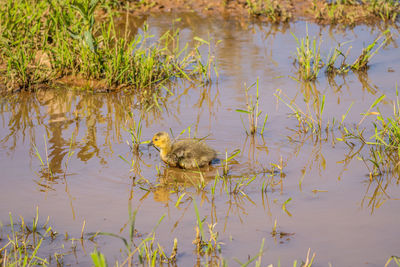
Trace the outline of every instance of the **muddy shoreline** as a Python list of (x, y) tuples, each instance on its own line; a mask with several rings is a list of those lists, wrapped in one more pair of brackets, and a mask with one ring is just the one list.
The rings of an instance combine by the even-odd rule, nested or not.
[[(282, 1), (270, 0), (266, 1), (248, 0), (201, 0), (197, 1), (191, 0), (155, 0), (157, 1), (146, 2), (120, 3), (118, 8), (126, 8), (135, 15), (156, 15), (162, 13), (172, 13), (191, 12), (205, 16), (216, 16), (225, 19), (233, 19), (249, 21), (265, 21), (277, 23), (304, 20), (323, 25), (330, 25), (334, 24), (345, 27), (353, 27), (357, 25), (364, 24), (372, 25), (382, 21), (394, 24), (397, 20), (397, 16), (400, 12), (400, 3), (395, 4), (389, 8), (384, 7), (386, 1), (329, 1), (319, 0), (315, 1), (309, 0), (304, 1), (296, 0), (286, 0)], [(386, 19), (382, 15), (378, 14), (378, 10), (393, 13), (394, 19)], [(261, 9), (266, 9), (271, 13), (275, 12), (276, 20), (270, 16)], [(287, 13), (287, 19), (283, 20), (278, 17), (283, 12)], [(259, 8), (259, 12), (251, 12), (255, 4)], [(375, 5), (381, 5), (380, 10)], [(336, 9), (334, 13), (329, 9)], [(327, 12), (333, 13), (328, 16)], [(371, 9), (376, 7), (376, 11)]]

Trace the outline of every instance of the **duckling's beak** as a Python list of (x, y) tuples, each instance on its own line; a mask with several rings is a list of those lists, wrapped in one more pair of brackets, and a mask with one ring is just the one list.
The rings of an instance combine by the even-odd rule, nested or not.
[(152, 146), (158, 151), (160, 151), (155, 145), (153, 142), (153, 140), (151, 140), (148, 144), (148, 149), (151, 145)]

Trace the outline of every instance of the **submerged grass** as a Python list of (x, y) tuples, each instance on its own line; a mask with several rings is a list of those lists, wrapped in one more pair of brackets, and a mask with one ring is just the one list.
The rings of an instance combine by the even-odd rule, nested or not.
[(137, 122), (134, 120), (132, 112), (127, 113), (132, 120), (133, 121), (133, 125), (132, 128), (129, 128), (128, 131), (131, 137), (131, 144), (128, 143), (131, 148), (134, 152), (138, 152), (139, 150), (139, 145), (143, 144), (147, 144), (151, 142), (150, 141), (142, 139), (142, 121), (143, 117), (141, 115), (139, 118)]
[(274, 95), (280, 101), (286, 105), (292, 112), (291, 116), (295, 117), (298, 122), (298, 133), (305, 134), (310, 132), (314, 135), (321, 137), (323, 130), (329, 129), (329, 124), (324, 127), (322, 117), (324, 111), (325, 105), (325, 96), (318, 93), (313, 94), (312, 108), (309, 108), (309, 104), (307, 101), (307, 108), (305, 111), (298, 105), (292, 100), (282, 93), (282, 90), (278, 89)]
[(218, 239), (219, 234), (215, 230), (215, 228), (216, 224), (208, 224), (209, 236), (208, 240), (204, 232), (204, 224), (203, 220), (200, 219), (200, 216), (198, 208), (195, 200), (193, 199), (194, 208), (196, 213), (197, 225), (195, 229), (196, 231), (196, 236), (192, 243), (196, 246), (196, 252), (201, 256), (205, 254), (217, 253), (221, 253), (221, 244), (222, 244)]
[[(60, 248), (58, 243), (52, 241), (57, 238), (58, 234), (48, 225), (49, 219), (43, 224), (39, 222), (38, 208), (32, 222), (27, 224), (21, 216), (20, 222), (16, 223), (10, 213), (10, 221), (9, 225), (2, 226), (1, 230), (7, 227), (9, 233), (5, 240), (1, 239), (0, 240), (6, 244), (0, 247), (0, 266), (47, 266), (52, 265), (63, 266), (68, 265), (64, 260), (65, 256), (70, 253), (76, 254), (76, 246), (72, 251), (66, 254), (62, 252), (64, 245)], [(114, 261), (111, 265), (107, 260), (107, 255), (101, 253), (97, 245), (90, 254), (86, 256), (91, 258), (93, 265), (97, 267), (116, 266), (159, 266), (163, 265), (174, 266), (178, 266), (178, 239), (174, 238), (171, 253), (167, 255), (164, 248), (156, 241), (156, 230), (165, 216), (162, 216), (154, 228), (146, 236), (141, 236), (136, 230), (135, 225), (137, 210), (130, 211), (128, 227), (129, 227), (129, 239), (113, 233), (93, 233), (89, 239), (93, 242), (101, 235), (115, 237), (123, 241), (125, 250), (124, 260), (120, 261)], [(206, 260), (200, 266), (228, 266), (228, 260), (222, 256), (221, 242), (218, 233), (215, 229), (216, 224), (208, 224), (208, 236), (201, 232), (204, 232), (205, 218), (201, 219), (196, 203), (193, 199), (197, 220), (196, 236), (193, 243), (196, 247), (195, 253), (198, 259)], [(260, 247), (254, 256), (248, 258), (243, 262), (236, 258), (232, 258), (242, 266), (247, 266), (253, 262), (257, 266), (262, 266), (262, 260), (265, 249), (264, 250), (265, 239), (262, 239)], [(305, 260), (300, 266), (311, 266), (314, 260), (315, 254), (310, 258), (310, 249)], [(83, 228), (80, 239), (69, 239), (66, 232), (65, 241), (72, 240), (79, 240), (83, 243)], [(46, 248), (52, 251), (51, 253), (44, 251), (44, 243), (46, 243)], [(293, 266), (298, 266), (298, 261), (293, 261)], [(43, 257), (42, 254), (49, 254), (49, 257)], [(74, 261), (76, 265), (80, 262)], [(136, 238), (139, 242), (134, 242)]]
[[(201, 56), (195, 52), (202, 43), (198, 40), (193, 51), (188, 51), (187, 46), (179, 48), (179, 31), (171, 32), (167, 31), (159, 40), (154, 42), (145, 25), (143, 34), (139, 34), (132, 40), (128, 39), (127, 29), (124, 37), (118, 37), (113, 18), (117, 16), (106, 3), (96, 0), (91, 1), (45, 0), (33, 1), (27, 0), (9, 1), (3, 0), (0, 9), (0, 72), (7, 78), (3, 81), (9, 89), (29, 90), (35, 85), (57, 81), (64, 77), (80, 77), (89, 81), (94, 81), (95, 87), (108, 90), (118, 88), (124, 88), (141, 90), (158, 88), (166, 82), (176, 78), (183, 78), (193, 81), (197, 79), (201, 82), (207, 82), (211, 77), (209, 73), (212, 69), (209, 56), (205, 69)], [(99, 15), (105, 10), (107, 15)]]
[[(118, 260), (115, 264), (117, 266), (123, 266), (127, 265), (130, 266), (139, 264), (145, 266), (159, 266), (163, 264), (173, 264), (176, 260), (178, 246), (176, 238), (174, 241), (170, 257), (168, 257), (164, 251), (164, 248), (157, 242), (156, 244), (156, 230), (166, 215), (161, 216), (161, 217), (150, 233), (143, 237), (137, 234), (137, 230), (135, 227), (138, 209), (131, 211), (131, 205), (129, 205), (129, 220), (128, 224), (129, 228), (129, 239), (117, 234), (105, 232), (90, 233), (91, 237), (91, 240), (99, 236), (109, 236), (120, 239), (123, 243), (125, 248), (125, 260), (119, 264)], [(94, 266), (107, 266), (106, 257), (96, 249), (91, 255)], [(138, 243), (134, 242), (136, 238), (140, 238)], [(137, 259), (134, 257), (137, 256)]]
[[(369, 155), (367, 158), (361, 157), (367, 163), (373, 164), (369, 168), (371, 177), (378, 176), (385, 174), (396, 174), (395, 177), (400, 177), (400, 167), (399, 163), (400, 159), (400, 127), (399, 123), (400, 119), (400, 102), (397, 88), (396, 91), (397, 99), (392, 103), (393, 111), (393, 116), (385, 116), (379, 108), (378, 104), (381, 103), (386, 96), (382, 95), (373, 102), (368, 110), (364, 113), (362, 118), (355, 129), (344, 129), (345, 131), (344, 136), (338, 140), (348, 143), (351, 147), (350, 140), (358, 140), (369, 148)], [(374, 134), (368, 138), (364, 136), (365, 129), (360, 129), (359, 127), (366, 117), (375, 117), (373, 122)]]
[[(325, 74), (332, 77), (337, 74), (346, 74), (351, 70), (354, 72), (365, 72), (369, 69), (369, 64), (373, 56), (390, 40), (391, 36), (389, 28), (376, 37), (373, 42), (363, 49), (360, 54), (354, 62), (350, 64), (346, 63), (350, 51), (350, 47), (345, 53), (340, 48), (347, 43), (340, 44), (332, 50), (332, 48), (325, 62), (322, 58), (320, 51), (322, 41), (320, 39), (317, 46), (316, 38), (310, 38), (308, 32), (308, 26), (306, 29), (306, 34), (305, 38), (299, 38), (292, 33), (298, 45), (295, 56), (295, 61), (298, 71), (298, 80), (308, 82), (316, 80), (319, 73), (325, 67)], [(341, 59), (340, 64), (336, 63)]]
[[(49, 217), (43, 225), (39, 225), (39, 215), (38, 208), (36, 208), (36, 213), (32, 223), (26, 224), (24, 218), (20, 216), (20, 222), (16, 223), (11, 213), (9, 214), (10, 224), (6, 227), (10, 229), (7, 235), (7, 240), (5, 240), (6, 244), (0, 248), (0, 266), (36, 266), (41, 265), (46, 266), (50, 264), (50, 258), (43, 257), (43, 243), (48, 240), (52, 241), (56, 237), (57, 233), (52, 230), (52, 227), (48, 226)], [(58, 253), (59, 251), (53, 254), (56, 259), (62, 257), (63, 254)]]
[[(389, 116), (380, 111), (379, 104), (387, 97), (384, 95), (377, 97), (366, 112), (362, 114), (362, 118), (356, 127), (348, 128), (343, 125), (342, 132), (342, 137), (337, 139), (348, 145), (350, 152), (342, 162), (346, 165), (354, 158), (361, 160), (365, 165), (368, 172), (368, 180), (365, 195), (361, 203), (362, 207), (365, 203), (370, 208), (372, 213), (388, 200), (393, 198), (390, 193), (390, 186), (394, 184), (398, 184), (400, 180), (400, 128), (399, 124), (400, 118), (400, 103), (397, 88), (396, 90), (397, 98), (392, 103), (393, 111), (393, 115)], [(366, 118), (372, 119), (373, 130), (370, 135), (370, 127), (360, 127)]]
[[(249, 129), (248, 131), (246, 127), (243, 122), (243, 124), (247, 135), (254, 135), (257, 133), (258, 125), (258, 120), (262, 113), (262, 112), (259, 108), (259, 80), (257, 77), (257, 81), (250, 86), (248, 88), (245, 84), (246, 106), (246, 110), (240, 109), (236, 109), (237, 112), (248, 114), (248, 117)], [(256, 86), (256, 94), (255, 101), (253, 101), (253, 96), (249, 95), (249, 91), (255, 84)], [(268, 114), (266, 114), (264, 118), (263, 124), (261, 128), (260, 134), (263, 135), (265, 128), (266, 123), (268, 118)]]
[(353, 70), (358, 71), (362, 71), (368, 69), (368, 64), (373, 56), (385, 45), (389, 38), (385, 38), (377, 47), (379, 40), (390, 33), (389, 29), (388, 29), (378, 36), (372, 43), (362, 50), (361, 54), (360, 55), (350, 67)]
[(393, 260), (397, 266), (400, 266), (400, 257), (396, 256), (391, 256), (387, 261), (385, 265), (385, 267), (388, 267), (390, 263)]

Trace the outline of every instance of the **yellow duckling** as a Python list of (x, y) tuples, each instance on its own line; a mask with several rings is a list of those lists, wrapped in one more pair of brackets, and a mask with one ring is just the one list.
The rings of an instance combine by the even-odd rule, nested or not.
[(216, 151), (200, 141), (191, 139), (179, 141), (172, 143), (168, 133), (164, 132), (158, 132), (153, 136), (152, 140), (152, 144), (160, 149), (160, 156), (162, 160), (171, 166), (176, 167), (180, 167), (186, 169), (194, 169), (199, 167), (203, 167), (209, 165), (212, 160), (216, 158)]

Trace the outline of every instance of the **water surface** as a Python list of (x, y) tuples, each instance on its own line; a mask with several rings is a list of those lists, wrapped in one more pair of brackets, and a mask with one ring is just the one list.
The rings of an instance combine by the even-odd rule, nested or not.
[[(182, 46), (197, 36), (213, 42), (213, 52), (217, 61), (219, 77), (210, 84), (201, 86), (179, 81), (169, 87), (173, 95), (163, 92), (162, 111), (154, 107), (144, 113), (142, 138), (148, 141), (156, 131), (171, 129), (175, 135), (187, 128), (183, 136), (187, 137), (190, 126), (190, 136), (207, 137), (207, 143), (220, 152), (220, 158), (236, 150), (242, 150), (229, 170), (230, 192), (242, 178), (256, 177), (251, 183), (241, 188), (244, 194), (232, 192), (227, 194), (220, 182), (212, 201), (211, 188), (215, 180), (207, 179), (208, 185), (201, 191), (195, 186), (180, 187), (164, 185), (178, 175), (163, 164), (154, 148), (141, 144), (139, 154), (135, 154), (126, 142), (132, 140), (128, 131), (138, 121), (146, 106), (135, 95), (122, 92), (106, 94), (61, 88), (33, 93), (17, 94), (1, 100), (0, 161), (0, 222), (9, 222), (8, 212), (32, 221), (37, 205), (43, 222), (50, 215), (50, 224), (61, 234), (79, 237), (84, 220), (86, 233), (100, 231), (115, 233), (128, 236), (129, 205), (137, 210), (136, 229), (142, 235), (149, 233), (162, 216), (166, 215), (156, 231), (157, 241), (170, 253), (174, 237), (178, 238), (178, 266), (189, 266), (205, 263), (205, 258), (197, 259), (192, 241), (195, 237), (196, 216), (192, 199), (196, 199), (201, 217), (209, 224), (215, 223), (222, 249), (221, 254), (232, 266), (237, 265), (235, 258), (243, 262), (258, 253), (261, 243), (265, 239), (263, 262), (290, 266), (294, 259), (305, 259), (308, 248), (316, 253), (316, 266), (382, 266), (390, 256), (397, 255), (400, 245), (398, 225), (400, 218), (399, 186), (395, 177), (385, 178), (388, 185), (386, 194), (379, 190), (375, 182), (369, 183), (368, 170), (356, 157), (348, 158), (354, 151), (333, 136), (316, 142), (308, 135), (296, 135), (297, 120), (288, 116), (292, 111), (274, 96), (278, 89), (305, 110), (316, 94), (325, 95), (326, 101), (323, 119), (325, 124), (335, 118), (339, 120), (353, 102), (352, 107), (346, 119), (346, 125), (350, 126), (358, 123), (364, 113), (379, 95), (386, 94), (388, 98), (380, 105), (381, 111), (391, 114), (390, 100), (394, 99), (400, 64), (398, 33), (393, 29), (393, 40), (374, 57), (367, 74), (350, 74), (330, 80), (321, 72), (315, 84), (303, 84), (295, 81), (296, 69), (293, 62), (297, 44), (293, 36), (305, 37), (307, 27), (309, 34), (322, 40), (321, 51), (325, 58), (338, 42), (350, 41), (349, 61), (355, 60), (361, 50), (380, 34), (380, 29), (363, 26), (343, 30), (299, 22), (278, 27), (266, 24), (249, 24), (197, 16), (192, 14), (176, 14), (146, 18), (151, 32), (156, 37), (173, 28), (181, 28), (180, 39)], [(247, 108), (244, 87), (253, 84), (259, 79), (260, 109), (269, 116), (263, 136), (248, 137), (242, 122), (247, 126), (247, 116), (234, 110)], [(124, 260), (123, 242), (111, 237), (97, 237), (96, 242), (111, 264), (115, 259)], [(76, 265), (90, 265), (90, 258), (84, 254), (93, 250), (94, 242), (86, 241), (84, 249), (78, 248), (77, 256), (65, 256), (65, 263)], [(267, 172), (272, 168), (271, 163), (282, 166), (284, 174)], [(276, 219), (278, 231), (290, 234), (282, 237), (271, 234)], [(362, 122), (369, 133), (373, 129), (369, 119)], [(174, 204), (183, 192), (187, 193), (179, 207)], [(272, 181), (275, 186), (269, 185), (266, 193), (261, 192), (262, 185)], [(42, 167), (36, 153), (37, 148), (46, 166)], [(290, 198), (286, 213), (281, 205)], [(132, 166), (120, 158), (135, 162)], [(249, 93), (255, 97), (255, 86)], [(205, 56), (208, 48), (202, 50)], [(53, 175), (49, 175), (48, 165)]]

